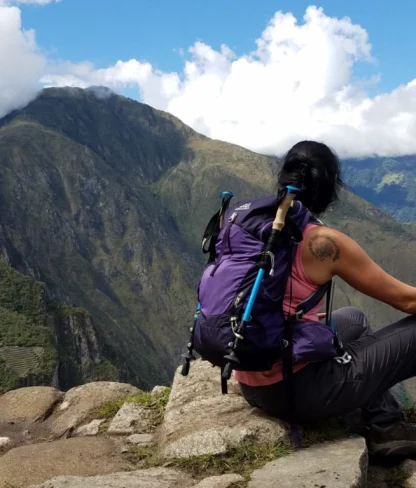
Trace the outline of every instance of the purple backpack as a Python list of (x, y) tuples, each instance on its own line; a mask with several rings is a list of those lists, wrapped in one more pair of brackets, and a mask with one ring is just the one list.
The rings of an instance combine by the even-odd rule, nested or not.
[[(193, 349), (204, 359), (221, 368), (223, 393), (227, 392), (227, 382), (233, 369), (243, 371), (269, 371), (277, 361), (283, 360), (284, 378), (291, 376), (293, 361), (319, 361), (343, 356), (344, 352), (335, 330), (331, 326), (331, 311), (332, 281), (317, 288), (314, 293), (287, 315), (283, 310), (283, 300), (297, 246), (302, 239), (302, 231), (310, 221), (322, 225), (300, 201), (294, 201), (286, 216), (285, 224), (278, 241), (278, 245), (271, 249), (266, 249), (279, 201), (275, 196), (252, 200), (242, 201), (231, 207), (227, 207), (231, 196), (225, 192), (221, 209), (211, 220), (204, 235), (203, 248), (210, 256), (199, 283), (198, 292), (199, 303), (195, 316), (184, 364), (182, 374), (186, 376), (189, 370), (189, 362), (194, 358)], [(327, 314), (326, 323), (303, 320), (303, 316), (317, 305), (327, 293)], [(260, 269), (264, 270), (261, 281), (257, 279)], [(246, 309), (252, 310), (248, 317), (243, 317)], [(245, 321), (243, 333), (239, 327), (241, 321)], [(256, 287), (255, 299), (251, 298)]]

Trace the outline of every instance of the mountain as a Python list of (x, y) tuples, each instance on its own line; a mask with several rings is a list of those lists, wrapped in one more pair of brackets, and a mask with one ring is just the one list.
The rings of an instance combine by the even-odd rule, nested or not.
[[(220, 190), (232, 190), (238, 199), (269, 194), (275, 191), (277, 171), (280, 163), (273, 158), (255, 153), (234, 145), (210, 139), (192, 130), (175, 117), (129, 99), (95, 89), (47, 89), (25, 108), (0, 119), (0, 257), (15, 270), (42, 284), (50, 312), (57, 319), (51, 327), (58, 367), (56, 382), (64, 389), (96, 377), (127, 381), (143, 388), (169, 383), (188, 338), (188, 330), (196, 303), (196, 287), (205, 258), (199, 251), (200, 238), (208, 219), (218, 208)], [(401, 224), (361, 198), (346, 192), (341, 205), (330, 210), (325, 217), (328, 223), (351, 235), (388, 271), (406, 282), (414, 281), (412, 269), (416, 248), (414, 229)], [(400, 316), (395, 310), (359, 294), (339, 281), (334, 305), (354, 304), (366, 311), (376, 328)], [(78, 310), (76, 317), (66, 312), (66, 319), (55, 310), (70, 310)], [(82, 340), (78, 338), (84, 328), (89, 331)], [(84, 356), (91, 358), (83, 364)], [(5, 321), (0, 327), (9, 327)]]
[(151, 190), (151, 185), (169, 168), (188, 156), (185, 140), (187, 129), (178, 130), (175, 122), (168, 116), (159, 115), (149, 107), (115, 96), (97, 97), (95, 92), (76, 90), (48, 90), (23, 110), (11, 114), (0, 122), (0, 240), (12, 266), (44, 283), (52, 299), (85, 308), (93, 317), (100, 343), (105, 344), (104, 356), (120, 369), (120, 376), (143, 386), (153, 382), (166, 383), (174, 367), (174, 359), (183, 335), (177, 324), (184, 321), (194, 295), (191, 285), (195, 272), (195, 264), (186, 252), (187, 246), (174, 221), (164, 210)]
[(384, 158), (376, 157), (370, 158), (352, 159), (343, 161), (343, 169), (345, 181), (356, 194), (362, 197), (392, 216), (399, 221), (407, 223), (416, 223), (416, 179), (415, 175), (416, 161), (416, 155), (393, 158)]

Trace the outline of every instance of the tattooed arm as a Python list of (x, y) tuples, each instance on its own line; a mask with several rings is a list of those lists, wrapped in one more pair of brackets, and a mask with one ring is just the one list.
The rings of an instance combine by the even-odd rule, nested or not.
[(333, 229), (317, 227), (310, 231), (306, 237), (302, 258), (306, 275), (316, 284), (323, 284), (334, 276), (338, 276), (355, 289), (371, 297), (388, 304), (397, 309), (406, 313), (416, 313), (416, 288), (401, 282), (387, 273), (371, 259), (361, 247), (352, 239), (346, 235)]

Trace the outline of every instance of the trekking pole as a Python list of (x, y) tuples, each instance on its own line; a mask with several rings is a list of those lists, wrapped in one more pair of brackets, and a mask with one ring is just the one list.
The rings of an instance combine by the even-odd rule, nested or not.
[[(209, 247), (206, 252), (209, 252), (209, 250), (215, 248), (215, 244), (222, 225), (223, 217), (229, 206), (231, 200), (235, 195), (229, 191), (223, 191), (221, 194), (222, 200), (219, 212), (212, 218), (204, 235), (202, 245), (203, 251), (206, 242), (209, 241)], [(199, 302), (194, 315), (194, 320), (193, 324), (190, 328), (190, 338), (187, 347), (187, 352), (181, 356), (184, 360), (181, 372), (181, 376), (187, 376), (190, 368), (190, 362), (196, 359), (193, 353), (194, 345), (194, 334), (196, 322), (199, 316), (201, 307)], [(213, 236), (214, 241), (211, 240)]]
[(278, 207), (274, 221), (273, 221), (271, 233), (262, 253), (262, 257), (258, 265), (260, 269), (259, 270), (245, 310), (243, 316), (242, 320), (234, 332), (236, 338), (233, 344), (231, 352), (223, 358), (228, 361), (223, 370), (222, 378), (225, 382), (231, 378), (232, 364), (233, 363), (238, 365), (239, 361), (235, 351), (238, 346), (240, 341), (244, 339), (244, 333), (245, 325), (251, 320), (251, 313), (266, 270), (270, 267), (270, 276), (274, 271), (274, 249), (279, 245), (281, 238), (281, 232), (284, 226), (287, 213), (292, 204), (293, 200), (300, 191), (298, 188), (291, 186), (286, 186), (286, 194), (282, 201)]

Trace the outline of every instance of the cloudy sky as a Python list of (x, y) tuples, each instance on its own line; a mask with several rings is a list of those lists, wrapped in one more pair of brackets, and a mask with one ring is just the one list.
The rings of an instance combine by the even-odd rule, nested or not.
[(413, 27), (416, 5), (415, 0), (402, 0), (399, 8), (384, 0), (327, 0), (315, 5), (303, 1), (237, 0), (198, 2), (194, 0), (117, 0), (0, 0), (0, 117), (28, 103), (43, 86), (76, 86), (105, 85), (120, 93), (172, 113), (197, 130), (213, 138), (229, 141), (260, 152), (280, 155), (299, 139), (314, 138), (328, 143), (342, 156), (416, 154), (416, 31)]

